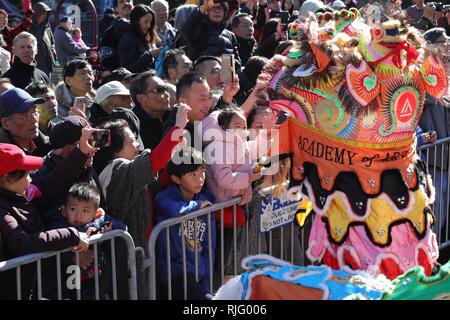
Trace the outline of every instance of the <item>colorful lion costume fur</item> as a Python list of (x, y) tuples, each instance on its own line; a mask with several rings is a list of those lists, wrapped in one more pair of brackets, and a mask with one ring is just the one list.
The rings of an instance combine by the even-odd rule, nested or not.
[(426, 92), (439, 99), (448, 95), (448, 81), (445, 66), (437, 57), (421, 48), (422, 40), (413, 30), (409, 30), (395, 20), (368, 26), (355, 9), (311, 16), (304, 22), (295, 22), (288, 31), (295, 44), (282, 55), (276, 55), (265, 68), (258, 80), (259, 89), (265, 87), (272, 107), (289, 113), (291, 117), (282, 129), (290, 138), (283, 151), (294, 152), (292, 172), (294, 179), (302, 181), (302, 195), (312, 202), (315, 215), (309, 242), (308, 257), (313, 261), (320, 261), (337, 270), (347, 266), (355, 270), (374, 269), (392, 279), (416, 265), (423, 266), (426, 275), (430, 275), (438, 257), (438, 248), (435, 235), (431, 230), (434, 220), (430, 205), (434, 200), (434, 191), (425, 165), (416, 154), (416, 129), (422, 112)]

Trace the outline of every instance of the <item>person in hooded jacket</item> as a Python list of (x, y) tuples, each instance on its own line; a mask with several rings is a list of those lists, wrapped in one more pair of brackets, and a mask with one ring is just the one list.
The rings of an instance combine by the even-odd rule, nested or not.
[(44, 2), (38, 2), (33, 5), (33, 9), (35, 13), (33, 16), (32, 23), (28, 31), (35, 36), (37, 40), (38, 50), (36, 58), (37, 67), (43, 71), (48, 75), (53, 71), (53, 65), (56, 59), (56, 51), (55, 51), (53, 34), (49, 23), (48, 18), (52, 10)]

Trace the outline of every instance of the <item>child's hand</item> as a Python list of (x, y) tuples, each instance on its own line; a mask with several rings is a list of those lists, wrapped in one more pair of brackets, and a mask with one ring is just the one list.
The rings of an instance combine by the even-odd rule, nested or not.
[(100, 231), (101, 233), (105, 233), (111, 231), (112, 229), (112, 222), (111, 222), (108, 224), (103, 226)]
[(89, 246), (89, 237), (86, 233), (80, 232), (79, 235), (80, 239), (79, 244), (75, 247), (73, 248), (73, 252), (84, 252), (88, 250)]
[(208, 206), (212, 206), (212, 203), (210, 201), (204, 200), (206, 201), (201, 201), (200, 209), (201, 208), (203, 208)]
[(86, 231), (86, 233), (89, 237), (93, 232), (97, 231), (97, 228), (93, 227), (89, 227)]

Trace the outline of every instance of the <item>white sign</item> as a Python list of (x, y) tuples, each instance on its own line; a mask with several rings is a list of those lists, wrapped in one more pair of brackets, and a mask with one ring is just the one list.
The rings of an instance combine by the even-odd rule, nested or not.
[(273, 229), (292, 223), (295, 217), (295, 214), (298, 208), (300, 201), (291, 201), (285, 194), (280, 198), (272, 198), (270, 195), (266, 197), (266, 201), (262, 201), (260, 207), (260, 228), (261, 232), (267, 232)]

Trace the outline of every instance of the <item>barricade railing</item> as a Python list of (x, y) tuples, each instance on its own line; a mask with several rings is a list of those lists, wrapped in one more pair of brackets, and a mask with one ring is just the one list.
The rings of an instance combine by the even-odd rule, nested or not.
[[(170, 228), (178, 226), (180, 234), (184, 234), (186, 230), (186, 221), (193, 220), (194, 229), (193, 234), (198, 235), (198, 227), (197, 220), (205, 218), (208, 226), (209, 278), (209, 292), (213, 293), (232, 276), (240, 274), (242, 270), (240, 263), (244, 257), (261, 253), (266, 253), (297, 265), (311, 265), (306, 255), (309, 234), (313, 219), (313, 215), (308, 218), (304, 226), (300, 228), (293, 222), (267, 232), (261, 232), (261, 203), (265, 201), (265, 197), (273, 192), (272, 188), (267, 188), (254, 195), (252, 202), (246, 206), (247, 221), (242, 227), (236, 228), (236, 207), (240, 202), (241, 198), (236, 198), (203, 208), (186, 215), (166, 220), (156, 225), (151, 234), (148, 243), (148, 258), (145, 264), (148, 270), (150, 299), (172, 299), (172, 286), (173, 282), (171, 273)], [(442, 199), (435, 202), (432, 206), (436, 219), (433, 229), (436, 234), (441, 249), (450, 245), (448, 219), (450, 192), (446, 182), (450, 179), (449, 169), (450, 157), (448, 152), (450, 144), (450, 138), (438, 140), (435, 144), (426, 144), (417, 149), (422, 159), (428, 166), (428, 170), (432, 177), (436, 192), (436, 199)], [(166, 242), (166, 248), (163, 254), (166, 261), (164, 280), (157, 276), (157, 272), (161, 272), (157, 266), (159, 258), (156, 254), (158, 238), (164, 237)], [(187, 298), (187, 282), (186, 240), (182, 236), (182, 282), (184, 298)], [(233, 229), (224, 229), (224, 209), (232, 206), (233, 218)], [(197, 237), (194, 237), (190, 248), (195, 254), (194, 268), (196, 281), (198, 279), (198, 270), (199, 262)], [(216, 258), (211, 249), (211, 227), (216, 228)], [(218, 212), (220, 219), (215, 226), (212, 224), (213, 216)], [(158, 290), (162, 286), (166, 286), (165, 290)], [(231, 243), (226, 240), (226, 233)], [(443, 200), (441, 195), (446, 195)]]
[[(110, 244), (111, 274), (111, 289), (112, 297), (108, 295), (110, 299), (117, 300), (118, 296), (116, 262), (123, 260), (122, 256), (116, 258), (116, 239), (123, 240), (126, 245), (127, 251), (127, 262), (128, 298), (131, 300), (136, 300), (137, 296), (135, 246), (132, 238), (128, 232), (121, 230), (113, 230), (106, 233), (91, 236), (89, 240), (90, 247), (92, 246), (94, 253), (94, 260), (93, 264), (94, 268), (94, 299), (99, 301), (100, 297), (99, 254), (99, 246), (104, 245), (107, 240)], [(70, 252), (73, 248), (69, 248), (64, 250), (30, 254), (4, 261), (0, 261), (0, 277), (4, 271), (15, 269), (17, 301), (27, 297), (22, 297), (22, 277), (21, 268), (36, 263), (37, 274), (37, 283), (32, 287), (36, 289), (35, 295), (37, 299), (49, 299), (43, 292), (43, 265), (42, 261), (49, 258), (56, 257), (56, 275), (45, 274), (44, 277), (51, 277), (56, 276), (57, 285), (56, 292), (52, 292), (52, 299), (67, 299), (67, 294), (63, 292), (61, 255)], [(70, 288), (76, 290), (76, 300), (82, 299), (82, 288), (80, 276), (80, 253), (74, 253), (75, 257), (75, 262), (72, 266), (74, 287)], [(47, 267), (50, 264), (46, 263)]]
[(425, 144), (418, 148), (418, 153), (420, 157), (427, 165), (429, 173), (432, 178), (435, 191), (435, 202), (431, 205), (435, 218), (435, 223), (432, 230), (436, 233), (438, 243), (441, 247), (450, 243), (449, 228), (449, 208), (450, 190), (448, 187), (448, 182), (450, 179), (450, 173), (449, 169), (450, 165), (450, 156), (449, 152), (450, 148), (450, 137), (441, 139), (432, 144)]
[[(240, 197), (219, 203), (212, 206), (203, 208), (189, 214), (163, 221), (156, 225), (151, 234), (148, 243), (149, 260), (147, 260), (149, 281), (150, 299), (173, 299), (172, 289), (173, 283), (171, 272), (171, 259), (170, 242), (170, 228), (179, 226), (179, 234), (184, 234), (187, 227), (186, 222), (194, 220), (194, 235), (198, 234), (198, 219), (205, 219), (208, 227), (209, 280), (209, 292), (213, 293), (232, 276), (242, 273), (241, 263), (242, 259), (250, 255), (266, 253), (298, 265), (304, 265), (309, 264), (306, 259), (306, 244), (308, 240), (307, 232), (311, 224), (311, 219), (309, 219), (303, 229), (299, 229), (293, 222), (265, 233), (261, 233), (260, 204), (264, 199), (264, 195), (260, 193), (254, 196), (253, 201), (246, 207), (247, 217), (246, 223), (240, 227), (236, 227), (236, 207), (241, 201)], [(158, 277), (156, 273), (163, 271), (158, 269), (158, 258), (162, 259), (161, 252), (159, 258), (156, 254), (158, 237), (161, 240), (163, 236), (166, 243), (164, 254), (166, 278)], [(187, 281), (186, 239), (182, 237), (181, 249), (183, 289), (183, 297), (187, 298)], [(194, 259), (195, 277), (198, 281), (198, 271), (199, 263), (197, 237), (194, 237), (189, 249), (195, 253)], [(233, 229), (224, 228), (224, 209), (232, 206), (233, 218)], [(215, 260), (211, 246), (212, 228), (216, 228), (216, 237)], [(213, 214), (220, 216), (220, 221), (213, 225)], [(161, 291), (157, 291), (162, 286), (167, 288)]]

